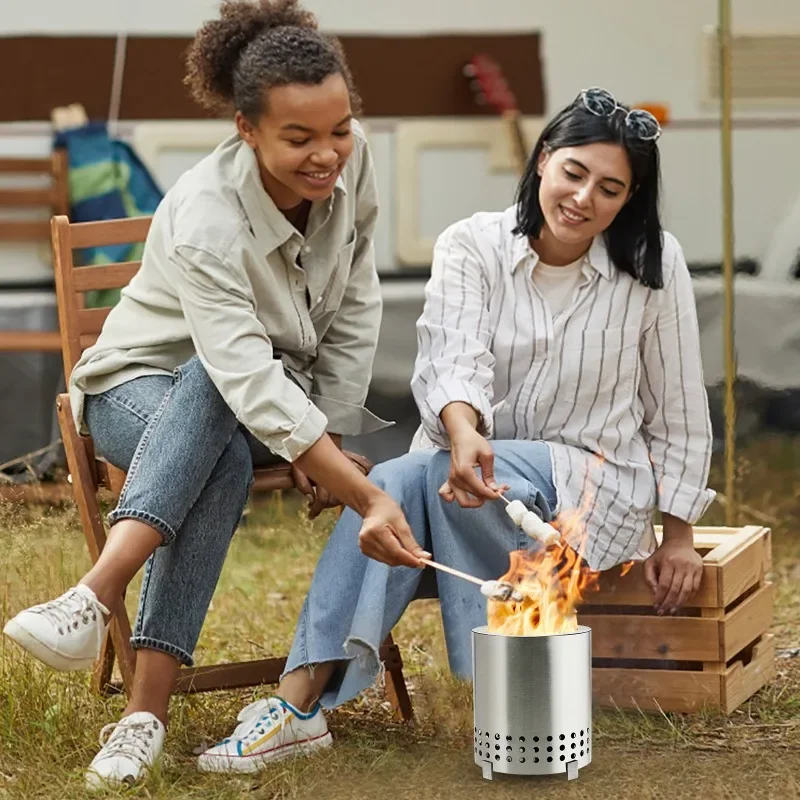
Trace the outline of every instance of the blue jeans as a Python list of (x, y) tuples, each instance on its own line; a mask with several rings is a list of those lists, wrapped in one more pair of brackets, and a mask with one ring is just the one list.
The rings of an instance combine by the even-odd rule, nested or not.
[(132, 642), (133, 647), (160, 650), (178, 658), (184, 665), (193, 665), (192, 656), (233, 535), (241, 517), (252, 481), (253, 467), (284, 463), (242, 427), (209, 378), (199, 359), (195, 357), (169, 375), (139, 377), (101, 394), (86, 396), (85, 419), (98, 453), (115, 466), (128, 472), (118, 505), (108, 519), (112, 523), (128, 518), (143, 521), (161, 533), (163, 542), (146, 564)]
[[(425, 595), (425, 583), (434, 578), (425, 571), (404, 567), (391, 567), (363, 556), (357, 545), (361, 518), (351, 509), (344, 510), (319, 561), (300, 616), (285, 672), (327, 661), (344, 661), (326, 688), (320, 701), (329, 708), (350, 700), (373, 683), (380, 672), (378, 649), (413, 598)], [(506, 515), (503, 502), (488, 502), (476, 510), (443, 501), (437, 493), (449, 474), (450, 452), (429, 449), (413, 452), (375, 467), (369, 478), (400, 504), (419, 544), (432, 553), (435, 560), (484, 579), (498, 578), (509, 569), (508, 552), (528, 547), (531, 541)], [(496, 481), (510, 485), (509, 498), (521, 500), (548, 522), (557, 505), (548, 444), (536, 441), (494, 441)], [(486, 624), (486, 601), (477, 586), (441, 572), (435, 574), (451, 671), (461, 678), (471, 678), (471, 629)]]

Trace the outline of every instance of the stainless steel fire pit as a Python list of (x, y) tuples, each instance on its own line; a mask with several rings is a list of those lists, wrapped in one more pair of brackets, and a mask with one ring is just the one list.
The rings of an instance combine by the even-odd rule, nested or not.
[(510, 636), (490, 633), (485, 625), (473, 630), (474, 762), (482, 768), (484, 778), (491, 779), (494, 771), (518, 775), (537, 775), (566, 773), (569, 780), (578, 777), (578, 769), (591, 763), (591, 629), (581, 625), (575, 633), (544, 636)]

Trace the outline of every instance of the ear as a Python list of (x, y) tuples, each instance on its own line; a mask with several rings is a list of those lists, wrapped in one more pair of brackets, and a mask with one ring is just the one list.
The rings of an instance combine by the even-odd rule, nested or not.
[(551, 155), (551, 151), (544, 147), (538, 158), (536, 171), (538, 176), (541, 177), (543, 173), (544, 168), (549, 160)]
[(251, 149), (256, 149), (256, 144), (254, 132), (254, 127), (240, 111), (237, 111), (234, 119), (239, 135)]

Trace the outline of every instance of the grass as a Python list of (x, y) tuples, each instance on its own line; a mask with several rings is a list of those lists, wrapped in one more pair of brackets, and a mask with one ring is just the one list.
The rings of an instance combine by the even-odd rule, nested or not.
[[(800, 798), (800, 658), (779, 658), (776, 680), (729, 717), (706, 713), (688, 716), (614, 711), (594, 712), (594, 763), (569, 785), (563, 777), (520, 779), (498, 776), (491, 785), (484, 782), (472, 759), (471, 689), (448, 676), (438, 606), (430, 600), (413, 604), (397, 629), (418, 716), (414, 726), (396, 724), (379, 689), (328, 716), (337, 746), (317, 757), (281, 763), (256, 776), (243, 778), (197, 774), (193, 751), (228, 734), (240, 706), (266, 691), (219, 693), (174, 699), (165, 763), (144, 785), (105, 795), (111, 797), (295, 800), (363, 797), (388, 791), (396, 798), (539, 798), (751, 798)], [(198, 663), (258, 657), (287, 651), (306, 588), (331, 525), (330, 516), (311, 524), (295, 502), (259, 501), (236, 536), (196, 654)], [(116, 720), (124, 702), (121, 697), (101, 698), (89, 693), (87, 675), (54, 673), (40, 666), (6, 640), (0, 642), (0, 798), (84, 798), (83, 771), (95, 752), (100, 728)], [(71, 502), (47, 505), (0, 502), (0, 625), (23, 606), (54, 596), (74, 582), (89, 565), (77, 516)], [(779, 650), (800, 646), (800, 440), (774, 437), (757, 441), (740, 449), (738, 483), (746, 506), (773, 515), (774, 580), (777, 588), (775, 632)], [(715, 503), (702, 524), (722, 524), (725, 512)], [(714, 462), (711, 486), (722, 487), (721, 464)], [(129, 593), (132, 607), (138, 586)]]

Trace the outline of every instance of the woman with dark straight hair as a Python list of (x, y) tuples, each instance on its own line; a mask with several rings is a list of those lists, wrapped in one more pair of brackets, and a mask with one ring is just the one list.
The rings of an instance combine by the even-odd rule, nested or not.
[[(578, 511), (582, 525), (566, 526), (568, 540), (592, 569), (603, 570), (632, 559), (647, 559), (645, 569), (659, 613), (674, 612), (698, 590), (703, 565), (693, 546), (692, 527), (715, 496), (706, 486), (712, 442), (691, 279), (678, 241), (660, 229), (658, 123), (650, 113), (623, 107), (604, 89), (587, 89), (545, 127), (529, 161), (514, 205), (503, 212), (480, 213), (452, 225), (437, 239), (424, 310), (418, 322), (419, 352), (411, 385), (423, 420), (409, 454), (377, 466), (369, 478), (400, 504), (418, 542), (440, 562), (488, 580), (507, 572), (510, 551), (536, 546), (507, 516), (499, 495), (520, 501), (546, 521)], [(380, 675), (378, 647), (420, 589), (422, 570), (400, 566), (390, 553), (360, 554), (357, 543), (361, 521), (355, 511), (344, 511), (316, 568), (278, 695), (300, 713), (320, 714), (318, 700), (328, 709), (355, 697)], [(275, 757), (268, 743), (297, 741), (281, 718), (264, 716), (274, 698), (245, 709), (232, 736), (199, 758), (203, 769), (252, 771)], [(471, 676), (471, 630), (486, 623), (486, 600), (475, 587), (445, 573), (436, 575), (451, 670), (463, 679)], [(659, 545), (654, 537), (654, 510), (662, 511), (664, 536)]]

